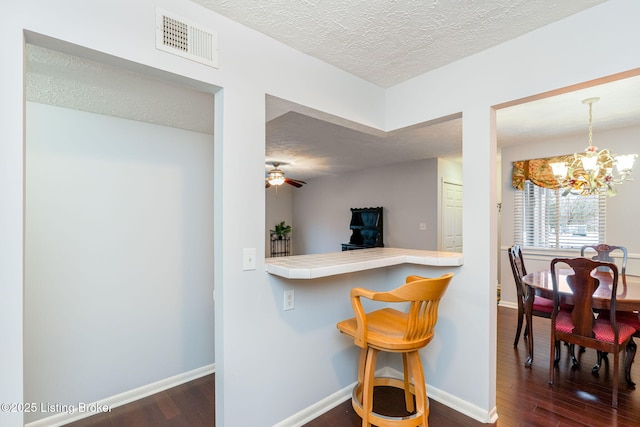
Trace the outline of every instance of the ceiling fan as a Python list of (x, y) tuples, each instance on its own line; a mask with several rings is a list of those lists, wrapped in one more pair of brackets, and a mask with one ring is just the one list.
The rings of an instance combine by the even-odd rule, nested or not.
[(265, 188), (269, 188), (271, 186), (279, 186), (285, 183), (289, 184), (297, 188), (303, 187), (301, 186), (307, 183), (306, 182), (285, 177), (284, 173), (279, 167), (280, 165), (286, 163), (274, 162), (266, 162), (266, 164), (272, 165), (274, 168), (268, 172), (265, 181)]

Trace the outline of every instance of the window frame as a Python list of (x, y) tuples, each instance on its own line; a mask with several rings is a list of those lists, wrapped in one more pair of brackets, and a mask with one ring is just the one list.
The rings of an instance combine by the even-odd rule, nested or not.
[[(605, 242), (606, 224), (606, 195), (602, 194), (586, 196), (571, 193), (564, 195), (565, 190), (561, 189), (556, 190), (540, 187), (527, 180), (524, 190), (517, 190), (514, 199), (514, 243), (524, 248), (552, 250), (558, 251), (579, 249), (584, 245), (593, 245)], [(593, 216), (593, 210), (598, 211)], [(572, 223), (575, 219), (579, 223)]]

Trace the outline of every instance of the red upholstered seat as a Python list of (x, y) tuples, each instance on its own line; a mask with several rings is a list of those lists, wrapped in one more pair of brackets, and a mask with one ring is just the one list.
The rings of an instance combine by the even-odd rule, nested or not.
[[(613, 343), (614, 341), (614, 332), (609, 319), (604, 319), (600, 318), (594, 321), (593, 332), (597, 340)], [(556, 330), (565, 333), (572, 333), (575, 327), (571, 318), (571, 313), (564, 311), (560, 311), (557, 316), (556, 321)], [(635, 328), (627, 324), (621, 322), (618, 326), (618, 344), (622, 344), (624, 342), (636, 332)]]
[(551, 314), (553, 310), (553, 300), (537, 296), (536, 296), (533, 303), (533, 310), (536, 311), (543, 312)]
[[(623, 323), (633, 327), (636, 331), (640, 331), (640, 318), (636, 312), (630, 311), (616, 311), (616, 318), (617, 322)], [(609, 319), (610, 316), (608, 311), (604, 311), (599, 314), (598, 319)]]
[[(596, 339), (607, 342), (614, 343), (614, 331), (612, 327), (610, 322), (606, 320), (596, 320), (594, 327), (594, 332)], [(628, 340), (635, 332), (635, 328), (623, 323), (618, 323), (618, 344), (621, 344)]]
[[(618, 325), (628, 325), (634, 329), (633, 337), (640, 337), (640, 318), (637, 312), (629, 311), (616, 311), (616, 321)], [(632, 338), (627, 345), (627, 350), (625, 354), (625, 378), (630, 387), (635, 387), (635, 383), (631, 380), (631, 366), (635, 358), (637, 347)], [(592, 368), (595, 373), (600, 369), (603, 360), (606, 356), (606, 353), (602, 352), (598, 352), (598, 357), (596, 365)], [(610, 311), (601, 311), (598, 316), (598, 320), (603, 321), (610, 322)]]
[[(540, 315), (543, 313), (547, 313), (551, 315), (553, 308), (553, 300), (538, 296), (535, 296), (532, 309), (538, 316), (545, 317)], [(571, 311), (573, 307), (571, 304), (561, 303), (560, 306), (560, 310), (565, 311)]]

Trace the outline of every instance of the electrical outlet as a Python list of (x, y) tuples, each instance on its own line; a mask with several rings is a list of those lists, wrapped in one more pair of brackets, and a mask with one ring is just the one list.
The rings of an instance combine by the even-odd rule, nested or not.
[(295, 306), (294, 303), (295, 303), (294, 296), (294, 290), (286, 290), (284, 293), (284, 309), (285, 311), (289, 310), (293, 310)]

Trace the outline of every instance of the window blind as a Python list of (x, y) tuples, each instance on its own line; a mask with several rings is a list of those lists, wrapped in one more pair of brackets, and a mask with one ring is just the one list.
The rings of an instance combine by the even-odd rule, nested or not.
[(585, 196), (570, 194), (563, 196), (563, 190), (553, 190), (537, 186), (527, 180), (523, 191), (516, 191), (514, 219), (514, 243), (524, 247), (559, 249), (572, 249), (579, 248), (584, 245), (594, 245), (605, 242), (606, 195), (595, 195)]

